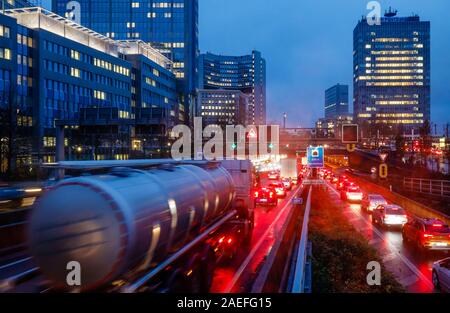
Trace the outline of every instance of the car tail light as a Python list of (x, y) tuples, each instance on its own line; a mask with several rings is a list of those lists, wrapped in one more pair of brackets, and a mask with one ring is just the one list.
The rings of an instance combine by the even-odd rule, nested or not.
[(432, 224), (432, 227), (440, 228), (444, 226), (441, 224)]
[(434, 236), (431, 234), (427, 233), (423, 233), (423, 238), (431, 238)]
[(273, 192), (270, 192), (269, 197), (272, 198), (273, 198)]
[(258, 198), (259, 194), (259, 193), (257, 190), (254, 194), (255, 198)]

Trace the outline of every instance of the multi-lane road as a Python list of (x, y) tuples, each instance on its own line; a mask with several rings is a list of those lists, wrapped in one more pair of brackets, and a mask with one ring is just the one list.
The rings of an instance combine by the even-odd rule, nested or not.
[[(372, 223), (372, 216), (364, 211), (359, 203), (351, 203), (340, 200), (340, 195), (333, 185), (327, 182), (331, 200), (336, 208), (342, 211), (349, 221), (369, 242), (372, 247), (376, 249), (379, 255), (380, 255), (387, 270), (391, 272), (407, 291), (413, 293), (427, 293), (434, 292), (434, 288), (432, 282), (432, 266), (435, 261), (448, 257), (450, 255), (445, 252), (426, 252), (420, 251), (413, 245), (408, 245), (403, 242), (400, 228), (384, 229), (377, 226)], [(361, 182), (359, 186), (364, 193), (372, 193), (368, 186)]]
[[(292, 198), (301, 190), (302, 186), (295, 186), (292, 190), (288, 192), (285, 198), (279, 199), (276, 206), (256, 206), (255, 211), (255, 224), (251, 243), (249, 249), (240, 249), (239, 254), (235, 261), (226, 266), (221, 266), (216, 270), (211, 292), (250, 292), (256, 288), (255, 282), (266, 258), (276, 243), (281, 237), (281, 233), (289, 215), (289, 213), (292, 208)], [(261, 183), (262, 187), (268, 185), (270, 181), (266, 179), (262, 179)]]

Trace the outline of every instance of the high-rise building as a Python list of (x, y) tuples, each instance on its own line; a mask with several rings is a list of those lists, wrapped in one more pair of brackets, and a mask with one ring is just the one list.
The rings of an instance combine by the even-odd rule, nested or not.
[(325, 91), (325, 118), (334, 118), (341, 115), (349, 113), (348, 96), (349, 98), (348, 91), (348, 85), (337, 84), (330, 88)]
[(198, 0), (148, 0), (144, 1), (126, 0), (52, 0), (53, 11), (59, 15), (64, 16), (86, 27), (115, 40), (141, 40), (151, 45), (171, 60), (177, 72), (177, 87), (179, 94), (178, 100), (177, 117), (180, 122), (189, 122), (189, 115), (194, 106), (197, 80), (199, 47), (198, 48)]
[(7, 9), (0, 16), (0, 174), (11, 173), (30, 174), (32, 169), (41, 162), (54, 162), (56, 155), (56, 137), (58, 129), (64, 128), (66, 134), (65, 151), (68, 159), (121, 159), (151, 157), (167, 157), (170, 151), (169, 132), (175, 121), (175, 108), (177, 104), (176, 77), (172, 70), (172, 62), (149, 45), (141, 41), (116, 41), (40, 8)]
[(1, 0), (0, 6), (1, 10), (18, 8), (29, 7), (35, 6), (40, 4), (40, 1), (38, 0), (3, 0), (2, 2)]
[(247, 111), (250, 96), (245, 94), (239, 90), (207, 90), (203, 89), (198, 91), (198, 106), (200, 111), (198, 115), (202, 117), (204, 125), (220, 125), (224, 130), (224, 126), (229, 125), (246, 125)]
[(381, 20), (381, 25), (369, 25), (365, 17), (360, 20), (354, 30), (353, 36), (354, 40), (354, 117), (363, 129), (373, 129), (374, 127), (387, 133), (402, 125), (405, 131), (416, 130), (423, 125), (425, 121), (430, 120), (430, 21), (421, 21), (419, 16), (397, 17), (396, 12), (389, 10)]
[(199, 83), (200, 89), (213, 89), (240, 90), (245, 94), (250, 95), (249, 104), (247, 111), (247, 125), (266, 125), (266, 63), (260, 52), (252, 50), (252, 54), (241, 56), (230, 56), (216, 55), (211, 53), (201, 54), (199, 64)]

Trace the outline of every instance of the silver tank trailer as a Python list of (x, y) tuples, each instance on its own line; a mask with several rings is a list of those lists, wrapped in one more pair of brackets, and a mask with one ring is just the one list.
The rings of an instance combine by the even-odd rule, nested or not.
[(193, 165), (182, 165), (145, 171), (130, 169), (115, 169), (110, 174), (73, 178), (62, 181), (41, 197), (37, 203), (30, 218), (29, 236), (31, 253), (45, 277), (58, 287), (66, 288), (67, 264), (72, 261), (80, 262), (81, 270), (81, 289), (88, 290), (103, 286), (122, 276), (131, 269), (147, 268), (165, 259), (166, 256), (186, 243), (187, 239), (200, 233), (202, 229), (224, 214), (231, 210), (234, 193), (233, 179), (224, 167), (204, 168)]

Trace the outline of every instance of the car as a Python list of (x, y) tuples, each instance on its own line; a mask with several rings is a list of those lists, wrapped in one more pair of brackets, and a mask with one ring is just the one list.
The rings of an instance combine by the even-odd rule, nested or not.
[(345, 187), (346, 187), (345, 185), (350, 182), (347, 176), (343, 175), (341, 176), (340, 176), (336, 185), (337, 190), (341, 190)]
[(277, 204), (277, 200), (276, 191), (272, 188), (264, 187), (258, 189), (254, 191), (254, 200), (255, 206), (258, 205), (267, 205), (276, 206)]
[(363, 195), (359, 187), (355, 185), (350, 183), (348, 186), (341, 190), (341, 198), (342, 200), (353, 201), (361, 201), (363, 196)]
[(283, 184), (284, 183), (278, 182), (273, 182), (269, 184), (269, 187), (274, 189), (276, 192), (277, 197), (282, 198), (286, 197), (286, 190)]
[(372, 212), (372, 223), (378, 224), (382, 227), (398, 226), (401, 227), (408, 222), (408, 217), (405, 210), (401, 207), (397, 205), (380, 204)]
[(402, 233), (402, 238), (405, 243), (414, 243), (419, 249), (426, 250), (441, 250), (450, 251), (450, 227), (440, 220), (435, 218), (423, 218), (415, 217), (403, 226)]
[(292, 188), (292, 183), (290, 178), (284, 178), (283, 177), (282, 182), (286, 190), (290, 191)]
[(276, 171), (271, 171), (270, 173), (269, 171), (268, 178), (270, 180), (278, 180), (280, 177), (278, 172)]
[(437, 290), (439, 290), (443, 292), (450, 293), (450, 257), (445, 259), (438, 261), (433, 264), (432, 275), (432, 280), (433, 284)]
[(362, 204), (361, 206), (364, 210), (368, 212), (372, 212), (378, 205), (387, 204), (388, 204), (386, 200), (383, 196), (376, 194), (365, 194), (362, 200)]

